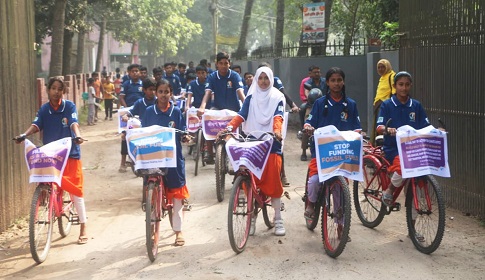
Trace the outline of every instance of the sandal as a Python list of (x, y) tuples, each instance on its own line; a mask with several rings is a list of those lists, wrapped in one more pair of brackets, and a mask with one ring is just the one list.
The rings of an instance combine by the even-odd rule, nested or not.
[(184, 238), (182, 237), (177, 237), (175, 241), (174, 246), (184, 246), (185, 242)]
[(78, 240), (78, 244), (86, 244), (88, 241), (88, 237), (83, 235), (81, 236), (79, 236)]
[(392, 206), (393, 200), (393, 195), (388, 193), (385, 190), (382, 194), (382, 196), (381, 200), (384, 205), (388, 207)]
[(315, 211), (313, 211), (305, 210), (304, 215), (305, 218), (308, 219), (313, 220), (315, 217)]

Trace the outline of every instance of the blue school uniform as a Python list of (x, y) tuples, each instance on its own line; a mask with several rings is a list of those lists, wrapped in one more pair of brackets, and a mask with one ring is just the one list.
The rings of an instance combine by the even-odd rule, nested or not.
[(237, 90), (243, 87), (243, 84), (241, 78), (238, 73), (231, 70), (229, 70), (227, 76), (221, 76), (218, 70), (214, 72), (207, 77), (206, 89), (210, 89), (214, 95), (214, 101), (213, 106), (219, 109), (227, 109), (232, 110), (236, 112), (240, 110), (240, 106), (238, 97)]
[[(252, 94), (245, 99), (245, 100), (240, 111), (238, 113), (239, 117), (240, 115), (246, 122), (249, 112), (249, 108), (252, 97)], [(282, 145), (281, 143), (277, 141), (273, 141), (273, 142), (270, 153), (282, 154)], [(274, 113), (274, 116), (280, 116), (284, 118), (284, 104), (282, 100), (278, 105)], [(268, 131), (271, 132), (273, 131)]]
[[(68, 100), (62, 100), (58, 109), (54, 110), (49, 102), (43, 104), (37, 113), (36, 117), (32, 123), (34, 125), (41, 131), (43, 131), (43, 144), (47, 144), (66, 137), (75, 137), (74, 133), (71, 129), (71, 124), (78, 123), (78, 119), (76, 107), (74, 103)], [(80, 159), (80, 146), (73, 141), (71, 150), (69, 156), (71, 158)]]
[[(165, 112), (160, 111), (155, 104), (148, 107), (142, 120), (142, 127), (146, 127), (154, 125), (159, 125), (165, 127), (175, 128), (186, 131), (186, 124), (181, 111), (178, 107), (174, 106), (174, 102), (170, 101), (170, 108)], [(182, 154), (181, 135), (176, 132), (176, 139), (175, 139), (177, 151), (177, 168), (168, 168), (168, 172), (166, 176), (166, 186), (173, 189), (182, 187), (186, 184), (185, 177), (185, 160)]]
[[(381, 105), (379, 115), (377, 122), (377, 126), (384, 125), (391, 117), (390, 127), (397, 128), (406, 125), (408, 125), (416, 129), (420, 129), (430, 125), (430, 124), (425, 111), (419, 101), (409, 98), (405, 104), (402, 104), (394, 94), (390, 99), (385, 100)], [(385, 135), (384, 140), (383, 149), (387, 160), (392, 163), (393, 159), (398, 155), (397, 145), (395, 136), (389, 136)]]
[(137, 100), (143, 98), (144, 96), (143, 89), (143, 85), (141, 79), (134, 83), (132, 79), (129, 80), (122, 83), (120, 94), (125, 96), (125, 102), (127, 106), (127, 107), (131, 107)]
[[(205, 94), (206, 83), (199, 83), (198, 78), (195, 80), (191, 81), (188, 85), (187, 92), (188, 94), (192, 93), (193, 99), (193, 103), (192, 101), (191, 105), (197, 108), (199, 108)], [(211, 100), (209, 100), (206, 105), (206, 108), (211, 108)]]
[(274, 87), (279, 90), (282, 91), (282, 89), (284, 89), (283, 83), (282, 82), (280, 78), (275, 76), (274, 78), (274, 82), (273, 87)]
[(141, 98), (134, 103), (133, 108), (130, 109), (129, 112), (131, 116), (133, 116), (138, 115), (140, 120), (142, 120), (144, 117), (147, 107), (148, 107), (155, 104), (156, 100), (156, 98), (152, 99), (153, 100), (148, 100), (145, 98)]
[[(351, 131), (361, 129), (361, 125), (356, 103), (352, 98), (343, 98), (337, 102), (328, 95), (326, 95), (316, 100), (313, 106), (310, 114), (305, 122), (309, 124), (316, 129), (322, 127), (333, 125), (340, 131)], [(311, 153), (313, 159), (315, 156), (314, 144), (311, 147)], [(346, 112), (344, 111), (346, 106)]]
[(181, 94), (181, 84), (179, 76), (172, 74), (171, 76), (165, 75), (162, 77), (167, 80), (168, 80), (172, 87), (173, 93), (176, 97), (177, 96)]

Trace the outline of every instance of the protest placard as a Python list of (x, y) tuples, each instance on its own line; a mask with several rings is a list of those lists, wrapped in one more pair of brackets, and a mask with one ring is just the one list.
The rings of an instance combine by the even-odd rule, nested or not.
[(400, 160), (402, 175), (403, 178), (411, 178), (430, 174), (443, 177), (450, 177), (450, 172), (448, 162), (447, 133), (431, 126), (426, 127), (422, 129), (417, 130), (407, 125), (397, 129), (396, 139)]
[(232, 138), (225, 143), (226, 151), (231, 164), (234, 170), (238, 170), (240, 166), (244, 166), (248, 168), (257, 178), (261, 179), (261, 177), (270, 154), (271, 149), (273, 141), (272, 137), (268, 136), (264, 141), (239, 142)]
[(193, 133), (197, 132), (201, 125), (201, 121), (197, 115), (197, 108), (193, 107), (190, 107), (186, 112), (186, 127), (188, 132)]
[[(202, 125), (204, 136), (206, 140), (215, 140), (218, 132), (226, 128), (228, 123), (232, 120), (233, 117), (237, 115), (236, 112), (229, 110), (225, 109), (223, 110), (206, 110), (202, 118)], [(234, 128), (234, 132), (236, 132), (236, 128)]]
[(316, 129), (314, 135), (319, 181), (321, 182), (325, 181), (335, 176), (343, 176), (349, 179), (360, 181), (363, 181), (362, 166), (363, 151), (362, 150), (362, 135), (353, 131), (339, 131), (335, 126), (331, 125)]

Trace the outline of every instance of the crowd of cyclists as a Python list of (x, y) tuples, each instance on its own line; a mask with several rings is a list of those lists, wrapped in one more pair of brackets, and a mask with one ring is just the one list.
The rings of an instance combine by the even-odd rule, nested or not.
[[(106, 120), (112, 119), (112, 97), (118, 99), (120, 106), (130, 108), (126, 117), (138, 115), (142, 126), (158, 125), (186, 131), (184, 112), (191, 107), (198, 108), (197, 115), (202, 116), (207, 109), (216, 110), (228, 109), (238, 113), (227, 127), (242, 127), (243, 132), (250, 132), (255, 130), (273, 132), (277, 139), (282, 140), (282, 129), (286, 107), (293, 112), (300, 112), (302, 135), (302, 162), (307, 160), (306, 150), (310, 148), (311, 156), (308, 181), (310, 202), (314, 202), (319, 186), (314, 146), (308, 144), (307, 138), (315, 129), (333, 124), (339, 130), (362, 131), (356, 102), (348, 96), (345, 86), (345, 72), (337, 67), (332, 67), (322, 76), (320, 67), (313, 65), (308, 68), (308, 76), (301, 81), (300, 98), (303, 104), (299, 107), (288, 95), (280, 79), (276, 77), (268, 63), (262, 63), (254, 73), (247, 72), (242, 74), (240, 66), (232, 65), (228, 53), (221, 52), (216, 55), (215, 70), (211, 69), (207, 60), (201, 60), (199, 65), (179, 63), (166, 63), (161, 67), (155, 67), (150, 78), (146, 67), (135, 64), (130, 65), (125, 76), (117, 72), (113, 86), (102, 87), (94, 76), (89, 84), (96, 96), (101, 96), (97, 92), (105, 93), (104, 100), (108, 99)], [(41, 130), (44, 144), (65, 137), (72, 137), (79, 140), (73, 142), (73, 147), (61, 186), (76, 195), (74, 202), (80, 217), (81, 226), (79, 244), (87, 243), (86, 218), (83, 196), (83, 179), (79, 146), (82, 140), (75, 104), (63, 98), (65, 84), (61, 79), (53, 78), (47, 83), (49, 102), (42, 106), (35, 119), (25, 132), (17, 137), (18, 141)], [(384, 94), (376, 98), (377, 108), (374, 129), (380, 134), (384, 134), (384, 150), (389, 161), (393, 163), (392, 186), (399, 186), (401, 175), (395, 139), (396, 127), (409, 125), (417, 129), (427, 126), (429, 122), (421, 104), (409, 95), (413, 80), (411, 74), (403, 71), (391, 76), (390, 62), (382, 60), (378, 64), (377, 70), (381, 76), (380, 89)], [(257, 183), (265, 194), (272, 198), (272, 204), (275, 210), (275, 235), (282, 237), (286, 232), (280, 210), (283, 188), (289, 184), (284, 171), (284, 152), (280, 142), (275, 141), (267, 164), (262, 177)], [(175, 246), (183, 246), (185, 242), (182, 232), (183, 216), (183, 200), (189, 198), (189, 188), (185, 176), (185, 160), (182, 154), (182, 142), (191, 142), (188, 137), (178, 135), (176, 140), (177, 146), (177, 168), (170, 168), (165, 182), (174, 206), (173, 230), (176, 234)], [(126, 157), (128, 153), (125, 134), (121, 134), (121, 156), (119, 172), (126, 172), (127, 164)], [(207, 155), (204, 160), (208, 164), (214, 164), (213, 141), (207, 141)], [(392, 197), (393, 187), (391, 186), (383, 195), (383, 202), (387, 204)], [(384, 132), (384, 125), (390, 117), (393, 121), (393, 127)], [(94, 116), (90, 114), (88, 125), (93, 125), (97, 117), (97, 108)], [(313, 215), (313, 208), (308, 206), (304, 213), (307, 218)], [(179, 107), (175, 99), (186, 99), (185, 107)], [(110, 84), (108, 75), (103, 74), (103, 83)], [(251, 221), (251, 230), (254, 234), (255, 219)]]

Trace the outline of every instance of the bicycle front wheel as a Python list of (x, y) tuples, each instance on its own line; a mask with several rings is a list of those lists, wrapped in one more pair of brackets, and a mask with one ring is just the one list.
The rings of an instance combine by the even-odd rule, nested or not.
[(246, 176), (238, 176), (234, 182), (228, 207), (228, 231), (229, 239), (232, 249), (238, 254), (244, 251), (248, 238), (250, 229), (251, 217), (253, 210), (253, 200), (250, 179)]
[[(408, 192), (408, 198), (406, 206), (406, 217), (409, 235), (415, 247), (421, 252), (426, 254), (430, 254), (438, 248), (443, 238), (445, 225), (445, 206), (441, 188), (434, 177), (429, 175), (414, 179), (414, 183), (410, 184)], [(415, 202), (417, 202), (418, 208), (415, 207)]]
[(30, 212), (29, 231), (29, 238), (31, 255), (38, 264), (44, 262), (47, 257), (51, 244), (54, 219), (55, 217), (55, 213), (53, 205), (54, 201), (51, 201), (50, 192), (51, 185), (43, 184), (39, 184), (35, 190), (32, 200)]
[(322, 239), (326, 253), (330, 256), (334, 258), (338, 257), (343, 251), (348, 241), (349, 237), (351, 214), (350, 194), (347, 183), (343, 177), (339, 176), (330, 182), (326, 182), (324, 188), (324, 203), (322, 213)]
[(197, 140), (195, 145), (191, 147), (193, 147), (195, 149), (193, 157), (195, 162), (194, 175), (195, 176), (199, 175), (198, 174), (198, 168), (200, 155), (201, 149), (202, 135), (202, 131), (200, 128), (197, 133)]
[(364, 157), (363, 164), (364, 182), (354, 181), (353, 190), (354, 204), (357, 215), (364, 226), (371, 228), (378, 226), (382, 221), (386, 213), (386, 208), (379, 198), (382, 191), (382, 181), (380, 175), (379, 167), (371, 160)]
[(159, 234), (159, 230), (161, 218), (161, 204), (159, 198), (159, 193), (160, 191), (158, 186), (155, 186), (155, 182), (150, 182), (147, 187), (147, 191), (146, 210), (146, 245), (149, 259), (153, 262), (156, 259), (158, 251)]
[(218, 202), (222, 202), (224, 199), (225, 184), (226, 166), (226, 157), (227, 157), (224, 144), (220, 143), (221, 144), (217, 144), (216, 149), (215, 169), (216, 177), (216, 193)]
[(60, 194), (60, 198), (58, 199), (62, 199), (62, 207), (63, 211), (62, 215), (58, 219), (58, 224), (59, 232), (62, 237), (65, 237), (70, 233), (72, 226), (74, 214), (75, 214), (72, 200), (70, 194), (67, 192), (62, 190)]

